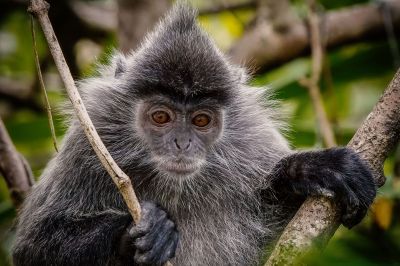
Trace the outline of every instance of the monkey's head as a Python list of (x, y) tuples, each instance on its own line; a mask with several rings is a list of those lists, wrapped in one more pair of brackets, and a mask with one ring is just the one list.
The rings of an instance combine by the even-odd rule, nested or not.
[(196, 15), (194, 11), (186, 6), (177, 5), (167, 16), (157, 29), (149, 35), (141, 47), (125, 62), (119, 62), (116, 75), (125, 80), (132, 97), (136, 99), (134, 114), (136, 133), (141, 140), (145, 142), (150, 151), (151, 159), (156, 166), (157, 170), (173, 176), (186, 176), (197, 172), (206, 160), (207, 152), (221, 137), (225, 122), (224, 109), (228, 105), (240, 80), (235, 70), (227, 61), (196, 23)]
[[(175, 177), (179, 180), (185, 180), (181, 177), (209, 176), (206, 172), (219, 172), (235, 168), (231, 163), (235, 163), (243, 168), (253, 166), (258, 169), (254, 154), (261, 154), (263, 145), (256, 144), (249, 146), (249, 140), (256, 141), (278, 135), (274, 125), (269, 118), (273, 111), (261, 107), (265, 90), (249, 89), (246, 84), (247, 80), (246, 71), (230, 62), (196, 23), (196, 12), (187, 6), (176, 5), (153, 32), (149, 34), (139, 49), (127, 56), (116, 54), (110, 68), (106, 68), (100, 77), (84, 80), (81, 89), (85, 96), (84, 101), (95, 126), (104, 142), (117, 163), (131, 176), (153, 176), (153, 173), (161, 173), (165, 176)], [(247, 154), (253, 154), (250, 159)]]

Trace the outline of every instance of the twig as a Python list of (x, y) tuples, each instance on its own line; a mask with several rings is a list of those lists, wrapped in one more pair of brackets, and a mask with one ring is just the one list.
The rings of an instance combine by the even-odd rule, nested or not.
[(323, 64), (324, 56), (321, 38), (320, 24), (318, 15), (315, 11), (315, 1), (310, 0), (308, 6), (308, 16), (310, 28), (312, 56), (312, 64), (311, 77), (308, 79), (303, 79), (299, 81), (301, 85), (308, 89), (316, 115), (317, 123), (326, 147), (332, 147), (336, 146), (336, 143), (333, 131), (324, 108), (321, 94), (319, 84)]
[[(141, 215), (141, 210), (139, 202), (133, 188), (131, 180), (120, 168), (113, 159), (100, 138), (88, 114), (77, 89), (58, 42), (48, 16), (49, 4), (43, 0), (31, 0), (28, 11), (34, 15), (39, 21), (49, 46), (52, 55), (60, 75), (66, 88), (68, 96), (72, 103), (76, 114), (86, 135), (96, 154), (116, 185), (123, 197), (128, 208), (128, 210), (136, 224), (140, 221)], [(168, 262), (164, 264), (170, 266), (173, 265)]]
[(31, 186), (33, 181), (29, 175), (31, 172), (28, 166), (24, 164), (20, 154), (16, 150), (13, 144), (1, 119), (0, 120), (0, 172), (5, 179), (7, 185), (10, 192), (11, 199), (15, 207), (18, 208), (23, 201)]
[[(295, 216), (287, 226), (280, 238), (266, 265), (294, 265), (304, 256), (310, 252), (323, 249), (331, 237), (339, 226), (339, 210), (330, 199), (322, 198), (309, 198), (301, 207)], [(383, 164), (390, 150), (394, 148), (400, 137), (400, 70), (398, 70), (390, 84), (383, 94), (378, 102), (351, 140), (347, 146), (355, 150), (369, 165), (373, 173), (376, 184), (380, 186), (384, 185), (385, 179), (383, 172)]]
[(67, 93), (73, 105), (74, 109), (87, 137), (100, 161), (110, 175), (120, 191), (127, 205), (129, 211), (136, 223), (140, 220), (141, 214), (140, 205), (132, 187), (131, 180), (117, 165), (101, 140), (88, 114), (77, 89), (62, 52), (49, 19), (48, 14), (49, 4), (42, 0), (31, 0), (28, 11), (34, 15), (38, 19), (43, 31), (58, 70), (66, 88)]
[(43, 78), (40, 65), (39, 58), (37, 51), (36, 38), (34, 26), (34, 20), (32, 14), (31, 17), (31, 31), (33, 44), (33, 48), (35, 60), (36, 67), (40, 86), (43, 92), (46, 108), (48, 118), (48, 122), (50, 129), (54, 148), (55, 148), (56, 152), (58, 152), (57, 142), (54, 125), (51, 108), (47, 93), (43, 79)]

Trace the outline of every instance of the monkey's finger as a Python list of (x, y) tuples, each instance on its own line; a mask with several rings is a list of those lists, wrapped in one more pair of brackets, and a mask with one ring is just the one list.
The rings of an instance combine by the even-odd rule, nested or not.
[(141, 250), (135, 254), (135, 261), (140, 263), (144, 263), (161, 264), (168, 259), (161, 261), (161, 258), (165, 258), (164, 252), (171, 240), (171, 238), (176, 231), (174, 223), (169, 219), (162, 227), (154, 240), (153, 244), (151, 249), (144, 252), (140, 252)]
[(144, 216), (142, 218), (138, 225), (132, 227), (129, 233), (132, 238), (135, 239), (145, 236), (158, 229), (161, 225), (167, 218), (167, 214), (162, 210), (158, 208), (154, 210), (150, 212), (149, 212)]
[(153, 226), (153, 222), (151, 221), (144, 221), (146, 222), (142, 222), (137, 225), (133, 226), (129, 231), (129, 235), (132, 240), (136, 239), (145, 235), (150, 231)]
[(159, 260), (163, 263), (170, 259), (174, 257), (175, 255), (179, 240), (179, 235), (178, 231), (174, 230), (174, 231), (169, 239), (166, 243), (166, 245), (163, 250), (163, 251)]
[(164, 211), (160, 211), (162, 212), (157, 213), (157, 217), (150, 218), (153, 220), (153, 226), (147, 231), (143, 234), (142, 235), (134, 234), (133, 237), (137, 236), (134, 242), (135, 247), (140, 250), (144, 251), (149, 250), (153, 247), (154, 242), (156, 241), (157, 235), (161, 232), (163, 232), (163, 228), (162, 228), (168, 219), (166, 214)]
[(147, 251), (155, 248), (155, 246), (160, 245), (162, 246), (165, 239), (169, 236), (170, 232), (170, 231), (174, 229), (175, 225), (171, 220), (165, 219), (165, 220), (159, 223), (157, 227), (153, 228), (151, 232), (142, 237), (138, 238), (134, 243), (136, 248), (141, 251)]
[(342, 208), (342, 214), (341, 221), (343, 225), (349, 228), (353, 227), (355, 224), (359, 223), (364, 215), (360, 217), (358, 214), (359, 214), (360, 208), (362, 208), (362, 206), (360, 206), (360, 202), (358, 198), (354, 192), (345, 184), (343, 184), (344, 188), (344, 189), (341, 194), (339, 200), (339, 202)]

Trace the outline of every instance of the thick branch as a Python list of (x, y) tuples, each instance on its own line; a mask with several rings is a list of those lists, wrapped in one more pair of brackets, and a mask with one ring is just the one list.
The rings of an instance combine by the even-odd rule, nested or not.
[[(235, 62), (240, 63), (244, 62), (256, 68), (267, 68), (280, 63), (285, 62), (301, 55), (310, 47), (309, 34), (306, 23), (294, 23), (287, 27), (288, 31), (283, 31), (275, 29), (265, 21), (259, 21), (252, 27), (247, 30), (240, 40), (233, 45), (230, 51), (230, 55)], [(385, 32), (384, 27), (384, 21), (378, 5), (374, 3), (370, 3), (328, 12), (324, 18), (326, 41), (327, 47), (333, 47), (342, 44), (362, 40), (374, 34), (384, 36)], [(385, 1), (392, 13), (392, 19), (395, 27), (400, 25), (400, 1), (394, 0), (385, 0)]]
[(13, 144), (1, 119), (0, 120), (0, 172), (5, 179), (8, 189), (9, 189), (11, 198), (15, 207), (19, 207), (23, 201), (32, 184), (32, 180), (30, 174), (30, 169), (26, 169), (26, 166), (22, 157), (16, 150)]
[[(307, 253), (317, 248), (322, 249), (339, 226), (339, 210), (330, 200), (323, 198), (309, 198), (301, 207), (295, 216), (285, 229), (278, 242), (266, 265), (293, 265)], [(369, 165), (374, 175), (376, 183), (380, 186), (384, 184), (385, 180), (383, 173), (383, 163), (389, 152), (395, 145), (398, 141), (400, 137), (400, 69), (394, 77), (392, 81), (372, 111), (353, 137), (348, 146), (356, 151)]]
[[(91, 3), (93, 2), (72, 1), (70, 4), (72, 8), (78, 17), (83, 21), (89, 25), (102, 30), (106, 31), (110, 31), (117, 30), (118, 26), (118, 9), (116, 5), (108, 3), (98, 2)], [(250, 8), (255, 8), (258, 1), (250, 0), (246, 2), (237, 3), (233, 3), (225, 2), (217, 4), (214, 3), (209, 7), (204, 8), (199, 10), (199, 15), (206, 15), (217, 14), (224, 11), (233, 11)], [(153, 3), (148, 3), (144, 2), (145, 4), (150, 5)], [(134, 1), (130, 1), (135, 5)]]

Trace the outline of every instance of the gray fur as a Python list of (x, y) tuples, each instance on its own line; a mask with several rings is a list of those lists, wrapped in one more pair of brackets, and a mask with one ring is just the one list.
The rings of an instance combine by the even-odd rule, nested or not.
[[(180, 233), (180, 240), (176, 258), (171, 261), (175, 265), (253, 265), (258, 263), (264, 246), (276, 233), (276, 216), (271, 214), (281, 210), (279, 206), (262, 204), (260, 191), (268, 189), (270, 182), (267, 178), (274, 164), (291, 151), (280, 132), (280, 123), (274, 120), (276, 112), (273, 107), (265, 104), (266, 96), (265, 89), (248, 87), (246, 72), (228, 61), (196, 24), (194, 11), (183, 6), (177, 6), (148, 38), (137, 51), (127, 56), (116, 54), (112, 63), (101, 70), (98, 76), (80, 82), (79, 86), (84, 98), (84, 102), (99, 134), (119, 166), (131, 177), (139, 199), (157, 202), (168, 212), (177, 225)], [(88, 261), (100, 264), (115, 265), (115, 252), (95, 258), (82, 258), (89, 252), (97, 253), (96, 248), (113, 249), (100, 241), (112, 242), (119, 237), (110, 233), (105, 240), (97, 235), (96, 227), (91, 231), (83, 227), (84, 236), (78, 233), (73, 239), (72, 232), (63, 228), (66, 221), (73, 227), (75, 222), (89, 219), (103, 221), (110, 231), (123, 229), (130, 219), (123, 201), (86, 139), (76, 118), (72, 118), (60, 152), (50, 162), (43, 173), (40, 181), (33, 189), (20, 214), (14, 250), (16, 265), (22, 265), (34, 261), (44, 265), (83, 264)], [(170, 69), (166, 77), (157, 76), (165, 67), (159, 61), (168, 61), (170, 65), (173, 60), (179, 60), (182, 68), (190, 72), (195, 89), (188, 91), (186, 96), (194, 98), (202, 93), (214, 93), (224, 111), (224, 124), (221, 137), (208, 149), (205, 163), (197, 173), (186, 178), (177, 178), (157, 170), (148, 143), (141, 137), (137, 124), (137, 105), (146, 97), (145, 92), (136, 89), (140, 80), (151, 82), (163, 79), (180, 89), (183, 81), (172, 74), (182, 69)], [(181, 53), (177, 58), (169, 58), (177, 50)], [(57, 222), (60, 216), (61, 225), (52, 225), (51, 221)], [(49, 236), (46, 230), (53, 230)], [(216, 87), (216, 92), (208, 91)]]

